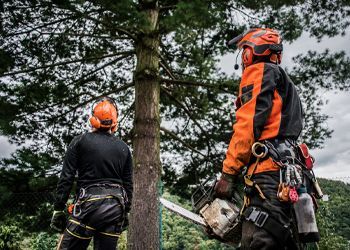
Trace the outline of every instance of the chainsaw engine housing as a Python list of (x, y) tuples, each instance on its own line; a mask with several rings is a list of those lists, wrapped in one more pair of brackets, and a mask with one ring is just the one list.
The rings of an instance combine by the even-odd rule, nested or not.
[(239, 216), (240, 210), (235, 204), (229, 201), (217, 198), (209, 204), (206, 204), (199, 212), (208, 226), (212, 229), (213, 233), (221, 238), (226, 242), (234, 245), (238, 245), (240, 243), (242, 230)]
[(234, 192), (234, 194), (231, 200), (225, 200), (217, 198), (214, 198), (214, 189), (216, 182), (216, 178), (209, 178), (200, 184), (199, 188), (193, 193), (192, 198), (192, 204), (194, 212), (200, 215), (212, 232), (214, 234), (224, 242), (228, 244), (236, 246), (239, 245), (241, 239), (242, 227), (240, 219), (240, 208), (243, 204), (243, 198), (238, 192)]

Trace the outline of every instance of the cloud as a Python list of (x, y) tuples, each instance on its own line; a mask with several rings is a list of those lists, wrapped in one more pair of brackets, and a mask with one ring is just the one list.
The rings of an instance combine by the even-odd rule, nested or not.
[(350, 176), (350, 101), (350, 92), (343, 92), (338, 94), (332, 93), (327, 94), (327, 98), (329, 99), (329, 103), (324, 108), (324, 112), (330, 115), (331, 117), (328, 122), (329, 127), (334, 130), (331, 138), (326, 141), (323, 149), (314, 150), (312, 153), (316, 159), (316, 165), (315, 172), (324, 177), (337, 177)]
[(13, 153), (16, 149), (17, 148), (16, 145), (12, 144), (9, 143), (7, 137), (4, 136), (0, 136), (0, 159), (4, 158), (9, 157), (11, 153)]

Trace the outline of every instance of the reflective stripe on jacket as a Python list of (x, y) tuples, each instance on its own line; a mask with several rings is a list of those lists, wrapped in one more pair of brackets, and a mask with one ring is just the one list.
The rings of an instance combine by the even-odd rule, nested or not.
[[(251, 147), (254, 142), (274, 138), (286, 138), (297, 139), (302, 129), (302, 121), (303, 113), (300, 99), (293, 83), (284, 70), (276, 64), (262, 62), (252, 65), (246, 68), (243, 73), (239, 89), (239, 96), (237, 101), (236, 122), (233, 127), (234, 131), (226, 154), (226, 158), (223, 163), (223, 172), (230, 174), (238, 174), (241, 168), (249, 164), (251, 155)], [(258, 165), (256, 173), (261, 172), (277, 170), (278, 169), (271, 159), (268, 159)]]

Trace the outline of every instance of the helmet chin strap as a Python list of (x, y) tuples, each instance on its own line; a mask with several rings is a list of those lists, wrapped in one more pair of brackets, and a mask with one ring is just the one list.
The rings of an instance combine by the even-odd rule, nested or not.
[(277, 64), (279, 64), (278, 55), (276, 54), (271, 54), (270, 57), (270, 62)]

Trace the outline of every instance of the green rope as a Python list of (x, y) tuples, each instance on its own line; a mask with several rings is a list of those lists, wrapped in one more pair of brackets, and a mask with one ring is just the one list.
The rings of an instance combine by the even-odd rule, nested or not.
[[(159, 236), (160, 234), (159, 238), (160, 242), (159, 241), (160, 249), (161, 250), (163, 249), (163, 245), (162, 228), (162, 213), (163, 205), (161, 204), (159, 204)], [(163, 193), (163, 182), (160, 180), (158, 183), (158, 189), (159, 197), (162, 197)]]

